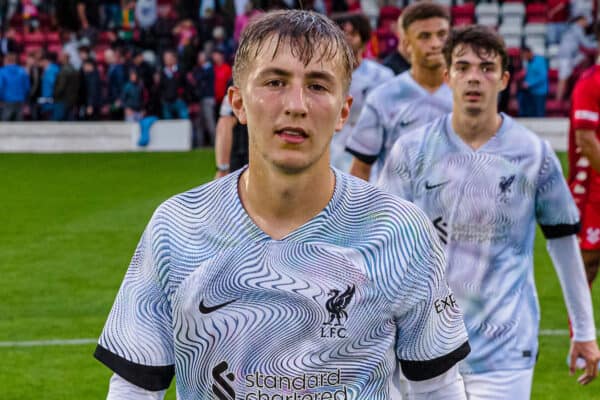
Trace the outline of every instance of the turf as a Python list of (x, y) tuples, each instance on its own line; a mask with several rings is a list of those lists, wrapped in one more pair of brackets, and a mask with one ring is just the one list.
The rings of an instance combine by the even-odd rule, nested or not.
[[(214, 156), (209, 150), (185, 153), (79, 154), (57, 155), (8, 154), (0, 155), (1, 210), (0, 245), (2, 288), (0, 295), (0, 342), (54, 339), (94, 338), (99, 335), (136, 244), (155, 207), (170, 196), (210, 180), (214, 174)], [(70, 346), (22, 347), (0, 347), (0, 399), (96, 399), (105, 397), (110, 372), (92, 357), (94, 344)], [(534, 379), (533, 399), (600, 399), (599, 381), (581, 389), (568, 374), (565, 363), (568, 337), (541, 337), (541, 352)], [(566, 329), (566, 314), (557, 280), (538, 234), (535, 257), (537, 282), (542, 306), (542, 329)], [(600, 293), (596, 287), (593, 298), (598, 305)], [(170, 389), (167, 398), (175, 399), (174, 389)]]

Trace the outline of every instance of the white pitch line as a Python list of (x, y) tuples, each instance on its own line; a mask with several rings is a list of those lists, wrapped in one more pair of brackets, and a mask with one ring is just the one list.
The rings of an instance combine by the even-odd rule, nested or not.
[(97, 343), (97, 338), (81, 338), (79, 339), (60, 339), (46, 340), (24, 341), (0, 341), (0, 348), (21, 347), (41, 347), (54, 346), (75, 345), (79, 345)]
[[(24, 341), (0, 341), (0, 348), (29, 347), (40, 347), (57, 346), (80, 345), (94, 344), (97, 343), (98, 338), (80, 338), (78, 339), (58, 339), (46, 340)], [(539, 336), (568, 336), (570, 332), (566, 329), (541, 329), (539, 332)], [(597, 335), (600, 335), (600, 331), (597, 331)]]

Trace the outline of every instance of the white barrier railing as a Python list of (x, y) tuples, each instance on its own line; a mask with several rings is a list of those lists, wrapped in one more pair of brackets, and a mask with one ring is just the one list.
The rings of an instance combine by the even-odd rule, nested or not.
[[(138, 151), (187, 151), (191, 149), (191, 139), (192, 127), (189, 120), (159, 120), (152, 127), (150, 131), (150, 143), (144, 147), (137, 146), (140, 133), (140, 124), (120, 122), (34, 122), (0, 123), (0, 152), (31, 152), (35, 153), (70, 152), (115, 152)], [(519, 121), (533, 131), (550, 142), (554, 149), (558, 151), (566, 151), (568, 140), (568, 127), (569, 123), (567, 118), (520, 118)]]

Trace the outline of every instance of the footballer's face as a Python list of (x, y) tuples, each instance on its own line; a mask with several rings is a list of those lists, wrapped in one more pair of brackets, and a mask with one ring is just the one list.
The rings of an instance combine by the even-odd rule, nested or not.
[(476, 116), (482, 113), (497, 113), (498, 94), (506, 88), (510, 74), (502, 69), (501, 55), (493, 52), (482, 50), (477, 54), (470, 45), (459, 45), (453, 50), (451, 64), (446, 73), (447, 82), (453, 93), (454, 111), (472, 116)]
[[(245, 75), (239, 87), (230, 88), (229, 97), (233, 110), (242, 124), (247, 124), (249, 135), (249, 168), (274, 168), (287, 174), (299, 173), (317, 165), (329, 169), (329, 144), (335, 131), (339, 131), (348, 117), (352, 99), (347, 95), (342, 77), (344, 76), (342, 64), (339, 58), (320, 57), (320, 51), (315, 51), (316, 56), (306, 65), (293, 53), (289, 45), (282, 40), (276, 48), (278, 40), (274, 37), (267, 40)], [(277, 53), (273, 59), (275, 48)]]
[(407, 50), (411, 55), (411, 63), (427, 69), (438, 69), (444, 65), (444, 60), (442, 50), (449, 33), (449, 23), (446, 19), (437, 17), (414, 21), (407, 28), (404, 38)]

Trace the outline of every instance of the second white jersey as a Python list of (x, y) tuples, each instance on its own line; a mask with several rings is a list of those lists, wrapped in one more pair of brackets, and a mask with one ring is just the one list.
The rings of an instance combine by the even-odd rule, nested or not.
[(371, 60), (363, 60), (359, 66), (352, 72), (352, 80), (349, 93), (353, 98), (353, 102), (348, 120), (342, 129), (334, 135), (331, 144), (331, 164), (336, 168), (345, 172), (349, 172), (352, 159), (352, 155), (345, 150), (346, 144), (352, 130), (356, 124), (368, 94), (378, 86), (393, 78), (394, 74), (392, 70)]
[(447, 250), (447, 279), (464, 313), (465, 322), (473, 351), (462, 364), (462, 372), (478, 372), (530, 368), (534, 365), (538, 349), (537, 337), (540, 314), (533, 272), (533, 250), (536, 221), (548, 239), (576, 234), (579, 223), (578, 213), (562, 174), (560, 164), (551, 146), (508, 116), (503, 115), (503, 123), (497, 134), (477, 150), (473, 150), (453, 131), (450, 114), (433, 122), (396, 142), (380, 178), (380, 186), (389, 191), (413, 202), (428, 214)]
[(452, 93), (448, 86), (444, 84), (434, 93), (428, 92), (415, 81), (409, 70), (379, 86), (368, 95), (359, 117), (346, 144), (347, 150), (358, 159), (369, 164), (373, 164), (371, 180), (375, 180), (384, 163), (387, 156), (394, 143), (398, 138), (415, 129), (441, 116), (452, 111)]

